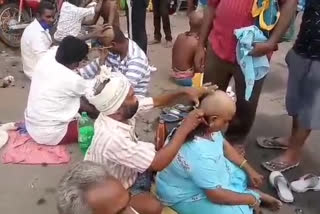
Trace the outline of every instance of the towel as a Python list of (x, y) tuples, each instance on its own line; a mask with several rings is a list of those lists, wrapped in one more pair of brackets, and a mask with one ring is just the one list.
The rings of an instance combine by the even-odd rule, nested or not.
[(234, 33), (237, 37), (238, 41), (236, 49), (236, 53), (237, 61), (240, 66), (242, 71), (245, 78), (246, 87), (245, 94), (245, 98), (247, 101), (250, 99), (254, 85), (254, 82), (264, 77), (269, 71), (270, 64), (267, 56), (255, 57), (250, 56), (249, 54), (253, 49), (253, 44), (266, 41), (267, 39), (261, 30), (255, 26), (250, 26), (240, 29), (236, 29)]
[(37, 144), (28, 134), (20, 130), (14, 131), (8, 131), (9, 137), (8, 143), (3, 152), (1, 159), (2, 163), (6, 164), (10, 163), (19, 164), (59, 164), (68, 163), (71, 158), (66, 146), (65, 145), (51, 146)]

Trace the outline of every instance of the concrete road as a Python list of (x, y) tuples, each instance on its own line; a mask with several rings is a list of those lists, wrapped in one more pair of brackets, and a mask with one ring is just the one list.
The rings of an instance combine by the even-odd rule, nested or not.
[[(36, 166), (6, 165), (0, 164), (0, 213), (13, 214), (57, 214), (54, 197), (56, 184), (62, 175), (72, 163), (79, 161), (82, 157), (76, 145), (69, 147), (72, 154), (72, 161), (69, 165), (51, 166)], [(259, 149), (255, 143), (256, 136), (284, 136), (289, 134), (290, 130), (290, 119), (286, 114), (284, 106), (284, 100), (287, 77), (287, 72), (284, 60), (285, 54), (292, 45), (289, 43), (280, 45), (280, 50), (274, 54), (272, 62), (272, 70), (266, 81), (260, 101), (259, 107), (255, 124), (248, 139), (248, 152), (249, 160), (267, 177), (268, 173), (260, 168), (260, 162), (271, 158), (278, 154), (278, 152)], [(21, 64), (12, 67), (8, 61), (8, 57), (2, 57), (0, 60), (0, 77), (2, 77), (7, 73), (13, 74), (20, 81), (15, 88), (0, 89), (0, 121), (4, 122), (20, 120), (23, 118), (23, 112), (26, 105), (28, 90), (28, 83), (21, 73)], [(170, 49), (165, 49), (162, 44), (149, 47), (149, 53), (151, 61), (158, 68), (157, 72), (153, 74), (150, 86), (150, 94), (153, 95), (159, 94), (165, 91), (175, 89), (176, 85), (169, 79), (169, 75), (171, 64), (171, 53)], [(300, 167), (285, 174), (290, 181), (306, 173), (312, 172), (320, 174), (319, 170), (320, 162), (317, 154), (320, 150), (319, 139), (319, 133), (315, 131), (310, 138), (304, 152), (304, 158)], [(303, 209), (305, 214), (320, 214), (319, 193), (309, 192), (311, 193), (299, 194), (294, 195), (296, 199), (294, 204), (285, 206), (279, 213), (282, 214), (293, 214), (296, 208)], [(144, 119), (139, 122), (139, 129), (140, 137), (145, 140), (153, 140), (153, 125), (159, 111), (154, 111), (146, 115)], [(175, 37), (179, 33), (188, 30), (188, 23), (185, 15), (178, 15), (171, 18), (173, 31)], [(151, 14), (149, 14), (147, 21), (149, 36), (151, 40), (153, 31)], [(264, 187), (265, 191), (275, 195), (275, 193), (267, 183)], [(12, 60), (18, 60), (18, 56), (14, 55), (9, 51)]]

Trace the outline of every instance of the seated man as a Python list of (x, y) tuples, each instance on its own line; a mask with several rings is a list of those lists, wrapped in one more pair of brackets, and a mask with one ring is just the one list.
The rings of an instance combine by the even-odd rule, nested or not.
[[(79, 37), (78, 38), (84, 41), (95, 37), (94, 32), (86, 34), (81, 32), (81, 28), (82, 24), (93, 25), (95, 19), (99, 17), (100, 11), (102, 5), (104, 0), (99, 0), (95, 7), (85, 8), (79, 6), (79, 1), (75, 0), (67, 0), (69, 1), (64, 1), (61, 8), (58, 22), (57, 29), (54, 35), (55, 42), (61, 42), (64, 37), (69, 36)], [(91, 21), (84, 22), (84, 18), (94, 15), (94, 20), (90, 20)]]
[(199, 97), (205, 93), (205, 90), (197, 90), (193, 88), (183, 89), (175, 93), (163, 95), (158, 97), (141, 98), (138, 100), (127, 78), (118, 73), (113, 73), (111, 77), (98, 86), (92, 96), (88, 98), (89, 102), (93, 104), (101, 113), (95, 122), (95, 133), (91, 144), (85, 156), (85, 160), (92, 161), (103, 164), (111, 175), (120, 180), (124, 187), (131, 190), (132, 198), (130, 204), (136, 210), (140, 213), (147, 214), (160, 214), (162, 209), (160, 204), (155, 197), (150, 194), (152, 175), (152, 171), (161, 171), (169, 164), (174, 157), (189, 133), (200, 123), (203, 115), (200, 111), (195, 110), (186, 118), (172, 140), (170, 145), (164, 147), (156, 152), (154, 144), (147, 142), (139, 141), (135, 134), (135, 118), (136, 114), (155, 107), (165, 106), (174, 101), (179, 97), (186, 95), (193, 100), (197, 101)]
[(172, 51), (172, 68), (173, 72), (172, 75), (178, 84), (184, 86), (192, 86), (192, 78), (194, 75), (194, 58), (198, 44), (200, 31), (203, 18), (203, 12), (192, 12), (190, 15), (189, 25), (190, 23), (190, 31), (178, 35), (178, 36), (174, 44)]
[[(65, 143), (77, 142), (78, 137), (77, 128), (77, 121), (74, 119), (80, 107), (80, 98), (84, 95), (87, 88), (91, 87), (95, 84), (95, 80), (85, 80), (73, 70), (78, 66), (79, 62), (85, 58), (88, 52), (88, 47), (86, 43), (72, 36), (67, 36), (61, 43), (59, 47), (51, 50), (40, 60), (35, 69), (29, 92), (27, 107), (25, 111), (25, 120), (26, 128), (31, 137), (39, 144), (54, 145)], [(87, 113), (90, 110), (86, 109)]]
[(39, 9), (39, 16), (32, 22), (27, 26), (22, 35), (21, 40), (21, 53), (23, 68), (24, 73), (31, 79), (34, 71), (34, 67), (35, 67), (39, 59), (48, 51), (52, 44), (52, 40), (49, 31), (54, 23), (55, 9), (51, 3), (47, 1), (41, 1)]
[[(100, 60), (104, 64), (113, 68), (113, 70), (121, 73), (127, 77), (133, 87), (134, 91), (137, 96), (146, 96), (150, 79), (150, 71), (149, 67), (148, 58), (140, 47), (133, 41), (125, 37), (123, 33), (118, 26), (114, 26), (113, 29), (114, 34), (114, 38), (112, 42), (101, 39), (100, 40), (104, 48), (108, 48), (110, 52), (107, 55), (105, 59)], [(100, 67), (99, 64), (101, 64), (97, 58), (96, 60), (80, 70), (80, 73), (85, 73), (95, 75), (99, 72)]]
[(221, 131), (225, 130), (235, 113), (236, 109), (234, 101), (223, 91), (216, 91), (216, 92), (204, 98), (201, 103), (200, 108), (204, 113), (207, 124), (199, 126), (192, 134), (188, 136), (188, 140), (181, 148), (175, 158), (169, 166), (158, 174), (156, 179), (157, 193), (162, 203), (169, 206), (180, 214), (211, 214), (215, 213), (220, 214), (252, 214), (254, 209), (259, 214), (260, 201), (267, 205), (272, 209), (279, 209), (281, 205), (280, 201), (257, 190), (251, 190), (248, 186), (248, 178), (250, 179), (253, 188), (257, 188), (262, 182), (263, 177), (256, 172), (248, 163), (224, 138)]
[(109, 174), (103, 165), (98, 164), (88, 161), (84, 161), (79, 163), (66, 173), (59, 183), (57, 191), (57, 205), (59, 214), (138, 214), (129, 206), (130, 196), (127, 190), (122, 186), (120, 182)]

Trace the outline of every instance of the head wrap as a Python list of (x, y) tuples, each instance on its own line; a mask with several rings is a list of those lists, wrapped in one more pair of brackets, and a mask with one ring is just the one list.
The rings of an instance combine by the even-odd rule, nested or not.
[(129, 92), (130, 88), (130, 84), (126, 77), (122, 74), (113, 72), (111, 74), (111, 69), (106, 67), (102, 65), (100, 74), (97, 78), (98, 84), (103, 82), (109, 79), (109, 82), (105, 86), (101, 92), (95, 96), (93, 90), (91, 94), (87, 94), (87, 98), (90, 103), (96, 107), (99, 111), (105, 115), (110, 115), (115, 113), (120, 107), (125, 100)]

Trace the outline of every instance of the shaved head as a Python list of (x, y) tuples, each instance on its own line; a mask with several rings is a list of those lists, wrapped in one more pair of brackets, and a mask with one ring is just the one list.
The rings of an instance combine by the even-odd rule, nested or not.
[(203, 12), (198, 12), (194, 11), (190, 14), (189, 19), (189, 21), (190, 27), (196, 29), (200, 29), (202, 24), (203, 18)]
[(200, 110), (201, 108), (204, 112), (206, 116), (220, 116), (224, 117), (228, 116), (232, 116), (234, 115), (236, 111), (236, 107), (235, 103), (230, 96), (226, 93), (220, 90), (218, 90), (206, 96), (202, 101), (200, 105)]

